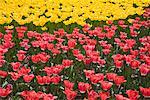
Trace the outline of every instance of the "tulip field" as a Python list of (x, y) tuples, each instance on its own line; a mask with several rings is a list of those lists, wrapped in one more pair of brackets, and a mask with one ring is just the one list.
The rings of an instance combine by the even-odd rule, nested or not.
[(66, 0), (0, 0), (0, 100), (150, 100), (150, 0)]

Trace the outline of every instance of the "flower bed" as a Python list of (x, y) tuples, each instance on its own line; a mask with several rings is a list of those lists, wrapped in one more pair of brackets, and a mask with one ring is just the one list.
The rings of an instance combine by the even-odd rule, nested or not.
[(0, 40), (0, 99), (4, 99), (21, 100), (19, 99), (31, 100), (35, 99), (36, 100), (79, 100), (99, 100), (142, 100), (150, 98), (150, 52), (150, 35), (149, 31), (150, 23), (150, 10), (148, 7), (142, 16), (136, 17), (128, 20), (120, 20), (112, 21), (108, 20), (105, 24), (94, 26), (90, 26), (87, 22), (83, 27), (81, 26), (74, 28), (70, 33), (70, 29), (64, 28), (59, 28), (51, 33), (45, 32), (41, 30), (42, 34), (34, 29), (29, 25), (20, 26), (14, 27), (7, 26), (1, 27)]
[(97, 20), (110, 20), (125, 19), (127, 16), (137, 14), (141, 15), (144, 11), (144, 7), (148, 7), (150, 3), (150, 1), (148, 0), (85, 0), (58, 0), (1, 0), (0, 7), (0, 24), (9, 23), (10, 23), (14, 20), (18, 22), (21, 25), (32, 22), (37, 26), (42, 26), (49, 21), (57, 23), (62, 22), (66, 25), (73, 23), (76, 23), (80, 25), (84, 25), (86, 23), (85, 21), (86, 19)]

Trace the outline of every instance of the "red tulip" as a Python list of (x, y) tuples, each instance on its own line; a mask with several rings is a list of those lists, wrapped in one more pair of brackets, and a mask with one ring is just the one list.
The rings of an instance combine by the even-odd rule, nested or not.
[(43, 99), (44, 100), (54, 100), (58, 97), (56, 97), (51, 94), (44, 94)]
[(104, 66), (106, 62), (104, 59), (98, 59), (98, 63), (101, 67), (103, 65)]
[(3, 35), (0, 31), (0, 39), (4, 38), (3, 37)]
[(52, 76), (51, 78), (51, 82), (55, 84), (58, 84), (60, 82), (61, 78), (60, 76)]
[(139, 67), (140, 70), (141, 76), (144, 76), (148, 75), (149, 71), (150, 73), (150, 68), (149, 70), (148, 65), (144, 64), (143, 64)]
[(3, 60), (0, 60), (0, 67), (2, 67), (5, 63), (7, 61)]
[(65, 46), (61, 45), (61, 49), (65, 52), (68, 52), (69, 50), (68, 46)]
[(23, 26), (19, 27), (16, 27), (16, 31), (19, 32), (25, 32), (27, 29), (27, 27)]
[(1, 45), (3, 47), (0, 47), (0, 58), (1, 60), (5, 57), (1, 55), (4, 54), (9, 50), (7, 49), (6, 49)]
[(17, 54), (16, 54), (18, 58), (19, 61), (23, 61), (25, 59), (26, 55), (25, 56), (26, 52), (22, 50), (21, 50), (17, 52), (19, 53)]
[(79, 55), (76, 55), (77, 60), (80, 61), (84, 60), (85, 58), (86, 57), (82, 54), (77, 54)]
[[(50, 84), (52, 81), (52, 77), (47, 76), (43, 76), (41, 82), (42, 83), (39, 83), (41, 86), (43, 81), (43, 84)], [(54, 81), (54, 80), (53, 79), (53, 81)], [(57, 80), (56, 79), (56, 81), (57, 81)]]
[(53, 48), (51, 51), (53, 54), (54, 55), (60, 54), (60, 50), (56, 49), (58, 48)]
[(146, 8), (144, 14), (142, 15), (146, 18), (149, 18), (150, 14), (149, 11), (150, 13), (150, 8)]
[(93, 90), (92, 90), (88, 92), (88, 100), (97, 100), (98, 96), (97, 92), (96, 92)]
[(84, 70), (85, 75), (88, 79), (89, 78), (93, 75), (94, 75), (95, 71), (93, 70)]
[(84, 61), (84, 64), (88, 65), (89, 64), (93, 61), (92, 60), (91, 58), (86, 58), (82, 61)]
[(67, 88), (71, 90), (73, 90), (74, 83), (73, 83), (68, 80), (64, 80), (64, 84), (65, 88)]
[(123, 61), (116, 60), (114, 61), (116, 68), (121, 68), (123, 65)]
[(131, 100), (127, 98), (120, 94), (116, 94), (116, 96), (115, 94), (116, 100)]
[(127, 33), (123, 32), (120, 32), (120, 37), (122, 40), (127, 38)]
[(123, 60), (124, 56), (120, 54), (115, 54), (117, 55), (113, 55), (112, 57), (114, 61), (119, 60)]
[(132, 69), (135, 69), (139, 67), (140, 63), (140, 61), (136, 60), (134, 60), (130, 62), (130, 65)]
[(67, 68), (71, 66), (73, 62), (72, 60), (64, 59), (63, 58), (62, 65), (65, 66)]
[(150, 56), (148, 57), (146, 57), (145, 60), (146, 64), (150, 65)]
[(34, 74), (29, 74), (31, 75), (24, 75), (23, 77), (24, 81), (28, 83), (34, 78)]
[(124, 76), (116, 76), (114, 79), (115, 84), (118, 86), (119, 86), (123, 83), (127, 81), (124, 79)]
[(69, 40), (68, 42), (68, 46), (71, 50), (72, 49), (76, 46), (76, 41), (72, 39), (73, 40)]
[(48, 42), (46, 41), (40, 41), (39, 45), (41, 50), (43, 50), (43, 51), (47, 49), (47, 46)]
[(141, 61), (145, 61), (146, 55), (144, 54), (140, 54), (139, 57)]
[[(6, 42), (10, 42), (12, 39), (12, 34), (5, 34), (3, 38), (5, 41)], [(9, 30), (9, 31), (13, 32), (10, 30)]]
[(90, 82), (91, 80), (92, 84), (97, 84), (99, 82), (104, 80), (104, 74), (98, 73), (99, 74), (95, 74), (90, 77)]
[(146, 88), (140, 87), (140, 91), (145, 98), (149, 98), (150, 96), (150, 88)]
[(103, 49), (103, 53), (106, 55), (110, 53), (112, 51), (109, 49)]
[(109, 40), (110, 39), (115, 35), (115, 31), (113, 30), (109, 30), (111, 31), (107, 32), (106, 36)]
[(141, 53), (145, 53), (149, 50), (148, 49), (147, 47), (139, 47), (140, 50), (138, 51)]
[(23, 93), (22, 91), (20, 95), (23, 97), (24, 97), (25, 100), (38, 100), (42, 97), (34, 91), (23, 91)]
[(139, 95), (138, 91), (134, 90), (127, 90), (126, 93), (128, 95), (129, 99), (134, 100), (138, 100)]
[(24, 37), (24, 33), (20, 32), (18, 32), (18, 38), (21, 39)]
[(33, 63), (36, 63), (40, 61), (40, 57), (38, 55), (35, 55), (31, 56), (31, 59)]
[(107, 23), (107, 24), (112, 25), (113, 23), (113, 21), (112, 20), (108, 20)]
[(45, 100), (55, 100), (56, 98), (56, 97), (49, 93), (49, 94), (44, 93), (40, 91), (37, 92), (37, 93), (34, 91), (22, 91), (20, 95), (26, 100), (42, 100), (40, 99)]
[(11, 72), (8, 73), (12, 76), (11, 77), (14, 81), (18, 80), (21, 76), (19, 73)]
[(63, 36), (67, 33), (63, 30), (65, 29), (58, 29), (59, 30), (54, 32), (54, 33), (57, 37), (57, 35), (62, 37)]
[(60, 73), (62, 71), (63, 67), (64, 66), (52, 66), (50, 67), (46, 67), (43, 69), (49, 77), (50, 76), (53, 74), (57, 74), (56, 75)]
[(132, 39), (126, 39), (125, 41), (127, 46), (131, 49), (133, 48), (136, 43), (136, 40)]
[(80, 54), (80, 50), (78, 49), (73, 49), (72, 52), (75, 57), (76, 55)]
[(26, 48), (24, 49), (27, 50), (32, 46), (28, 45), (29, 41), (28, 39), (23, 39), (23, 41), (19, 43), (21, 47), (22, 47)]
[(85, 44), (85, 40), (78, 40), (81, 45)]
[(84, 33), (88, 32), (88, 31), (90, 28), (91, 27), (87, 24), (85, 24), (82, 29)]
[(8, 73), (5, 71), (0, 70), (0, 77), (3, 78), (7, 77)]
[(37, 32), (29, 31), (27, 33), (28, 38), (30, 39), (35, 36), (35, 33)]
[(36, 76), (36, 77), (38, 84), (42, 85), (46, 84), (46, 80), (43, 80), (45, 79), (41, 76), (40, 75)]
[(54, 48), (54, 44), (50, 43), (47, 44), (47, 49), (50, 50), (52, 50)]
[(75, 91), (69, 90), (71, 89), (66, 88), (64, 92), (64, 93), (66, 96), (67, 100), (74, 100), (77, 94)]
[(119, 20), (118, 23), (119, 25), (123, 25), (125, 22), (123, 20)]
[(138, 50), (132, 50), (131, 48), (130, 52), (132, 55), (136, 56), (140, 53), (139, 52)]
[(9, 95), (12, 91), (11, 89), (13, 88), (9, 86), (11, 85), (7, 85), (7, 87), (5, 88), (0, 87), (0, 97), (5, 97)]
[(11, 42), (13, 41), (4, 40), (7, 42), (3, 42), (3, 46), (6, 48), (10, 48), (14, 47), (15, 43)]
[(26, 75), (32, 70), (30, 68), (26, 68), (24, 65), (19, 71), (18, 69), (18, 73), (21, 75)]
[(106, 81), (102, 81), (100, 82), (101, 84), (102, 89), (106, 91), (110, 89), (112, 87), (113, 83)]
[(106, 34), (102, 32), (97, 35), (99, 37), (97, 38), (104, 39), (106, 35), (104, 35)]
[(112, 73), (106, 73), (106, 77), (109, 81), (113, 81), (117, 75), (118, 74)]
[(19, 61), (23, 61), (24, 60), (26, 56), (23, 54), (17, 54), (17, 56)]
[(125, 60), (127, 64), (130, 64), (133, 59), (135, 59), (135, 56), (133, 55), (124, 55)]
[(78, 83), (78, 88), (81, 93), (84, 93), (91, 88), (91, 85), (87, 83), (81, 82)]
[(100, 92), (99, 95), (101, 100), (106, 100), (110, 97), (110, 93), (108, 92)]
[(41, 53), (40, 55), (39, 53), (40, 61), (43, 63), (49, 62), (48, 61), (50, 57), (50, 56), (44, 53)]
[(85, 50), (86, 51), (91, 51), (95, 49), (95, 45), (83, 45), (83, 47)]
[(11, 65), (14, 71), (16, 71), (20, 68), (21, 64), (20, 62), (12, 62)]

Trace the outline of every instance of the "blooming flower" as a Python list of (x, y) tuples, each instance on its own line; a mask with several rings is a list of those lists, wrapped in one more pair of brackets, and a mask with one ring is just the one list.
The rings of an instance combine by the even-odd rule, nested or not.
[(126, 93), (128, 95), (129, 99), (133, 100), (137, 100), (139, 96), (139, 95), (138, 91), (134, 90), (127, 90)]
[(64, 80), (64, 84), (65, 88), (67, 88), (71, 90), (73, 89), (74, 83), (73, 83), (68, 80)]
[(72, 100), (76, 97), (77, 93), (76, 92), (71, 90), (67, 88), (66, 88), (64, 92), (64, 93), (66, 96), (67, 100)]
[(0, 77), (3, 78), (7, 77), (8, 73), (5, 71), (0, 70)]
[(105, 81), (100, 81), (102, 89), (106, 91), (110, 89), (113, 84), (113, 83)]
[(150, 88), (146, 88), (140, 87), (140, 91), (145, 98), (149, 98), (150, 96)]
[(78, 83), (78, 88), (81, 93), (84, 93), (91, 88), (91, 85), (87, 83), (81, 82)]
[(114, 83), (118, 86), (127, 81), (124, 79), (124, 76), (116, 76), (114, 79)]
[(101, 100), (107, 100), (109, 98), (110, 94), (109, 92), (100, 92), (99, 95)]
[(92, 90), (88, 92), (88, 100), (96, 100), (98, 97), (98, 93), (93, 90)]
[(9, 83), (6, 87), (7, 88), (4, 88), (0, 87), (0, 97), (5, 97), (9, 95), (12, 91), (12, 87)]
[(23, 77), (24, 81), (28, 83), (34, 78), (34, 74), (29, 74), (31, 75), (24, 75)]

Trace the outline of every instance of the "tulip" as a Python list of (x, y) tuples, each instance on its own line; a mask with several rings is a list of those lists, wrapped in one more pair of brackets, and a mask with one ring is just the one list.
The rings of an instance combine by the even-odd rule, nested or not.
[(31, 75), (24, 75), (23, 77), (24, 81), (28, 83), (32, 81), (31, 80), (34, 78), (34, 74), (29, 74)]
[(78, 88), (81, 93), (85, 93), (87, 91), (91, 88), (91, 85), (87, 83), (81, 82), (78, 83)]
[(2, 78), (6, 78), (8, 74), (6, 71), (4, 71), (0, 70), (0, 77)]
[(140, 91), (145, 98), (149, 98), (150, 96), (150, 88), (146, 88), (140, 87)]
[(64, 84), (65, 88), (67, 88), (71, 90), (73, 90), (74, 84), (75, 83), (73, 83), (68, 80), (64, 80)]

